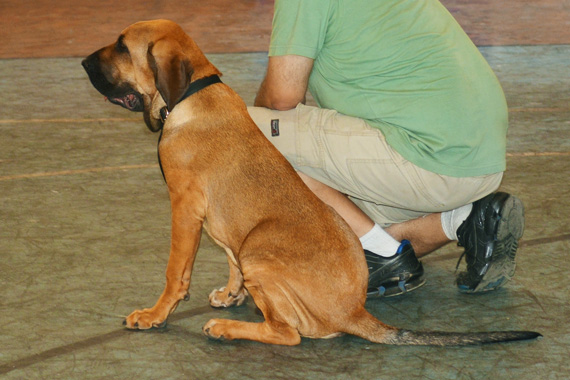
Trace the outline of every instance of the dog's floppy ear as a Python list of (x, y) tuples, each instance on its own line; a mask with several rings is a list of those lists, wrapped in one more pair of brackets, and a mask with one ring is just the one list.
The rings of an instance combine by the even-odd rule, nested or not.
[(188, 88), (193, 72), (193, 68), (188, 58), (182, 52), (181, 46), (174, 41), (164, 39), (150, 44), (148, 49), (147, 56), (150, 67), (154, 74), (156, 87), (166, 104), (170, 112), (180, 100)]

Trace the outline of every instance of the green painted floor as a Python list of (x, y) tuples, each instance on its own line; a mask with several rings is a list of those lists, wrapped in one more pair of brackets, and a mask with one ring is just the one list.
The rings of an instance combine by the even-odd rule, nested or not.
[[(202, 335), (200, 327), (213, 316), (259, 321), (252, 302), (233, 310), (211, 310), (206, 297), (213, 288), (226, 284), (227, 264), (223, 251), (204, 236), (198, 255), (191, 286), (191, 300), (180, 305), (163, 331), (131, 332), (122, 328), (122, 319), (134, 309), (152, 306), (162, 291), (170, 237), (170, 204), (156, 160), (156, 137), (147, 130), (140, 116), (105, 102), (91, 86), (77, 58), (0, 60), (1, 113), (0, 127), (0, 379), (534, 379), (570, 379), (569, 289), (570, 139), (570, 45), (481, 48), (504, 87), (511, 112), (508, 149), (508, 168), (501, 189), (518, 195), (526, 205), (527, 227), (517, 256), (517, 275), (504, 289), (488, 294), (471, 296), (458, 293), (453, 283), (455, 267), (461, 249), (450, 245), (423, 259), (428, 281), (424, 287), (403, 297), (369, 301), (366, 307), (386, 323), (410, 329), (471, 331), (476, 330), (521, 329), (539, 331), (545, 336), (540, 341), (466, 348), (396, 347), (375, 345), (352, 336), (323, 341), (306, 339), (297, 347), (280, 347), (251, 342), (212, 342)], [(267, 64), (265, 53), (212, 54), (208, 56), (225, 74), (223, 79), (251, 104)]]

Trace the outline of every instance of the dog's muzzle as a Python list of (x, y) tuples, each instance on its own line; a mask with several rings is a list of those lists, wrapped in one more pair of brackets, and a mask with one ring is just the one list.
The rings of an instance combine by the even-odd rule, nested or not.
[(100, 61), (98, 52), (92, 54), (82, 61), (82, 65), (87, 73), (93, 86), (112, 103), (119, 105), (131, 111), (138, 112), (144, 111), (144, 104), (142, 95), (131, 87), (130, 85), (123, 83), (116, 84), (110, 75), (105, 72)]

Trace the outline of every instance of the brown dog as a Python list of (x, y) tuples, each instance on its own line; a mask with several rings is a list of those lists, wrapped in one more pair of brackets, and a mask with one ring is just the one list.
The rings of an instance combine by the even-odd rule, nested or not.
[(385, 325), (365, 310), (368, 271), (360, 242), (340, 216), (317, 198), (304, 184), (291, 166), (263, 135), (251, 119), (241, 98), (218, 79), (219, 72), (205, 57), (193, 41), (174, 22), (159, 20), (137, 23), (124, 30), (116, 42), (95, 52), (82, 62), (94, 87), (111, 101), (133, 111), (143, 111), (146, 124), (153, 131), (163, 130), (159, 151), (172, 205), (172, 239), (164, 292), (152, 308), (134, 311), (124, 322), (129, 329), (147, 329), (163, 325), (180, 301), (187, 298), (193, 265), (203, 227), (217, 243), (226, 249), (230, 270), (227, 287), (211, 292), (210, 302), (213, 307), (227, 307), (241, 304), (249, 293), (265, 318), (265, 322), (257, 323), (213, 319), (204, 326), (203, 332), (211, 338), (246, 339), (275, 344), (294, 345), (300, 343), (301, 337), (328, 338), (347, 332), (378, 343), (399, 344), (460, 345), (530, 339), (541, 335), (533, 332), (503, 332), (470, 334), (409, 332)]

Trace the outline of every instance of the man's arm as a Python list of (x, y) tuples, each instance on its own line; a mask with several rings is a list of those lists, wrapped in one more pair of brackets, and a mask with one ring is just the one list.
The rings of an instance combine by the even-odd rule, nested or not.
[(263, 107), (278, 110), (287, 110), (295, 108), (300, 103), (304, 103), (310, 74), (313, 67), (314, 60), (306, 57), (294, 55), (286, 55), (284, 56), (274, 56), (269, 58), (268, 66), (266, 76), (261, 85), (254, 102), (254, 106)]

